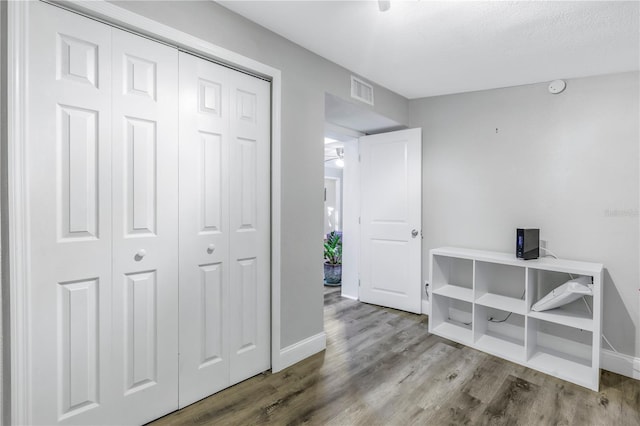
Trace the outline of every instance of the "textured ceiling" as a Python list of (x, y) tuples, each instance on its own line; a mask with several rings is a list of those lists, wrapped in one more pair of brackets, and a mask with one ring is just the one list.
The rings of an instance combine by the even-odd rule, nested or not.
[(222, 5), (306, 48), (362, 76), (410, 99), (438, 95), (512, 86), (553, 80), (636, 70), (640, 69), (640, 3), (636, 1), (511, 2), (404, 1), (392, 0), (390, 11), (379, 13), (377, 1), (219, 1)]

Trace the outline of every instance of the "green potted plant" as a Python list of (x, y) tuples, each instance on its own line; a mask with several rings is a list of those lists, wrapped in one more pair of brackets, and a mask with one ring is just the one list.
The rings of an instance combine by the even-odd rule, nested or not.
[(342, 258), (342, 235), (333, 230), (332, 232), (328, 234), (326, 241), (324, 243), (324, 274), (325, 284), (330, 285), (339, 285), (341, 282)]

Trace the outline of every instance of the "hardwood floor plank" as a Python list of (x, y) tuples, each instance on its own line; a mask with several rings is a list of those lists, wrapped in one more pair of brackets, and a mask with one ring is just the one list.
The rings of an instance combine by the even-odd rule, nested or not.
[(539, 386), (513, 376), (509, 376), (502, 384), (498, 391), (483, 413), (479, 424), (488, 425), (511, 425), (518, 424), (522, 419), (521, 413), (529, 407), (538, 395), (539, 391)]
[(153, 425), (340, 425), (386, 426), (423, 425), (517, 425), (640, 426), (640, 381), (607, 372), (602, 372), (601, 389), (598, 393), (427, 333), (428, 317), (362, 303), (341, 297), (339, 287), (325, 289), (325, 330), (327, 334), (327, 349), (279, 373), (266, 372), (236, 385), (156, 421)]

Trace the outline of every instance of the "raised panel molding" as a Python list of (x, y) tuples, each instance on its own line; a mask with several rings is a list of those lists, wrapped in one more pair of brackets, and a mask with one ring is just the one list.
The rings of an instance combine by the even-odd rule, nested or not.
[(97, 406), (99, 402), (99, 367), (98, 346), (99, 338), (98, 315), (98, 277), (84, 280), (58, 283), (58, 336), (59, 368), (58, 372), (59, 400), (59, 420), (68, 418)]
[(157, 153), (156, 123), (152, 121), (126, 117), (126, 139), (127, 143), (126, 154), (127, 158), (126, 165), (126, 181), (127, 191), (126, 209), (127, 234), (132, 235), (147, 235), (156, 233), (157, 210), (157, 200), (156, 189), (157, 181), (156, 158)]
[(68, 106), (58, 105), (57, 117), (58, 123), (58, 168), (59, 172), (58, 189), (58, 235), (61, 240), (76, 239), (94, 239), (98, 237), (98, 136), (97, 130), (98, 122), (98, 112)]
[(88, 84), (98, 88), (98, 45), (63, 34), (58, 34), (57, 71), (57, 78)]
[(257, 121), (257, 117), (256, 113), (257, 109), (257, 98), (256, 94), (252, 93), (243, 90), (237, 89), (237, 117), (239, 120), (254, 123)]
[(257, 145), (256, 141), (242, 138), (238, 138), (237, 142), (239, 151), (240, 183), (240, 230), (250, 230), (256, 228), (257, 206), (257, 194), (256, 190), (257, 182), (256, 158), (257, 154)]
[(223, 267), (221, 263), (216, 263), (199, 266), (200, 270), (201, 284), (201, 316), (202, 320), (201, 325), (201, 361), (200, 368), (205, 368), (216, 363), (221, 361), (223, 357), (223, 335), (222, 330), (225, 325), (223, 321), (223, 308), (225, 301), (223, 298), (223, 280), (222, 269)]
[[(371, 223), (388, 224), (394, 223), (403, 224), (409, 222), (406, 216), (409, 203), (408, 186), (409, 179), (406, 173), (403, 177), (403, 182), (394, 182), (387, 179), (381, 174), (374, 174), (371, 175), (374, 181), (371, 184), (371, 188), (376, 188), (379, 197), (400, 200), (396, 203), (375, 203), (369, 206), (371, 218)], [(400, 154), (396, 148), (398, 142), (386, 143), (379, 143), (371, 146), (370, 151), (371, 152), (370, 163), (371, 170), (382, 170), (390, 164), (402, 164), (406, 165), (408, 161), (408, 143), (404, 141), (404, 148)]]
[(202, 79), (199, 79), (198, 86), (198, 108), (200, 112), (212, 114), (221, 117), (221, 84)]
[(200, 131), (201, 151), (201, 169), (200, 173), (201, 191), (201, 233), (221, 233), (222, 207), (222, 135)]
[(241, 329), (240, 345), (236, 353), (240, 354), (255, 348), (257, 337), (257, 329), (258, 327), (256, 314), (258, 309), (257, 302), (258, 285), (257, 278), (257, 258), (238, 259), (239, 271), (239, 278), (237, 283), (240, 287), (239, 291), (240, 301), (238, 308), (240, 312), (240, 331)]
[(154, 385), (157, 379), (157, 314), (156, 310), (157, 296), (157, 282), (156, 271), (146, 271), (137, 273), (127, 274), (125, 278), (125, 378), (125, 395), (141, 390)]
[(157, 69), (157, 63), (133, 56), (126, 55), (125, 63), (126, 69), (126, 73), (124, 93), (134, 95), (148, 96), (152, 100), (156, 101), (157, 81), (156, 71)]

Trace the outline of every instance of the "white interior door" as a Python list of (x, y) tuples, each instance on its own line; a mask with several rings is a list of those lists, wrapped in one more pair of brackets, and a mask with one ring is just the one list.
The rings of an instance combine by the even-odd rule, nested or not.
[(230, 333), (230, 382), (234, 384), (260, 373), (270, 368), (270, 275), (270, 132), (271, 128), (270, 83), (242, 73), (229, 71), (230, 127), (230, 177), (230, 287), (231, 324)]
[(180, 52), (180, 176), (180, 406), (183, 407), (229, 386), (229, 320), (229, 229), (228, 188), (229, 117), (228, 85), (224, 82), (227, 69), (188, 54)]
[[(29, 5), (29, 137), (26, 143), (29, 208), (29, 331), (32, 344), (30, 354), (30, 421), (37, 424), (142, 424), (270, 368), (270, 83), (182, 53), (182, 97), (178, 97), (178, 50), (37, 1)], [(178, 133), (179, 103), (182, 107), (182, 133)]]
[(39, 2), (30, 5), (30, 135), (27, 146), (31, 227), (30, 258), (32, 267), (30, 285), (32, 349), (32, 423), (43, 424), (141, 424), (178, 408), (178, 318), (177, 245), (178, 241), (177, 178), (177, 50)]
[(421, 310), (421, 128), (361, 137), (359, 142), (361, 159), (361, 250), (360, 297), (361, 301), (417, 313)]
[(112, 236), (111, 213), (111, 28), (40, 2), (34, 2), (30, 4), (29, 49), (29, 134), (26, 142), (30, 239), (28, 258), (31, 266), (29, 280), (29, 323), (25, 325), (31, 333), (31, 384), (31, 422), (35, 424), (104, 424), (113, 412), (103, 402), (111, 393), (114, 376), (108, 364), (111, 357), (111, 268)]
[(112, 32), (113, 212), (113, 338), (112, 346), (114, 363), (113, 370), (117, 383), (114, 403), (119, 415), (111, 419), (115, 424), (144, 423), (178, 409), (178, 124), (178, 50), (114, 28)]
[(180, 307), (180, 407), (185, 406), (233, 384), (266, 370), (270, 365), (270, 335), (269, 180), (269, 150), (270, 92), (268, 83), (185, 53), (180, 53)]

